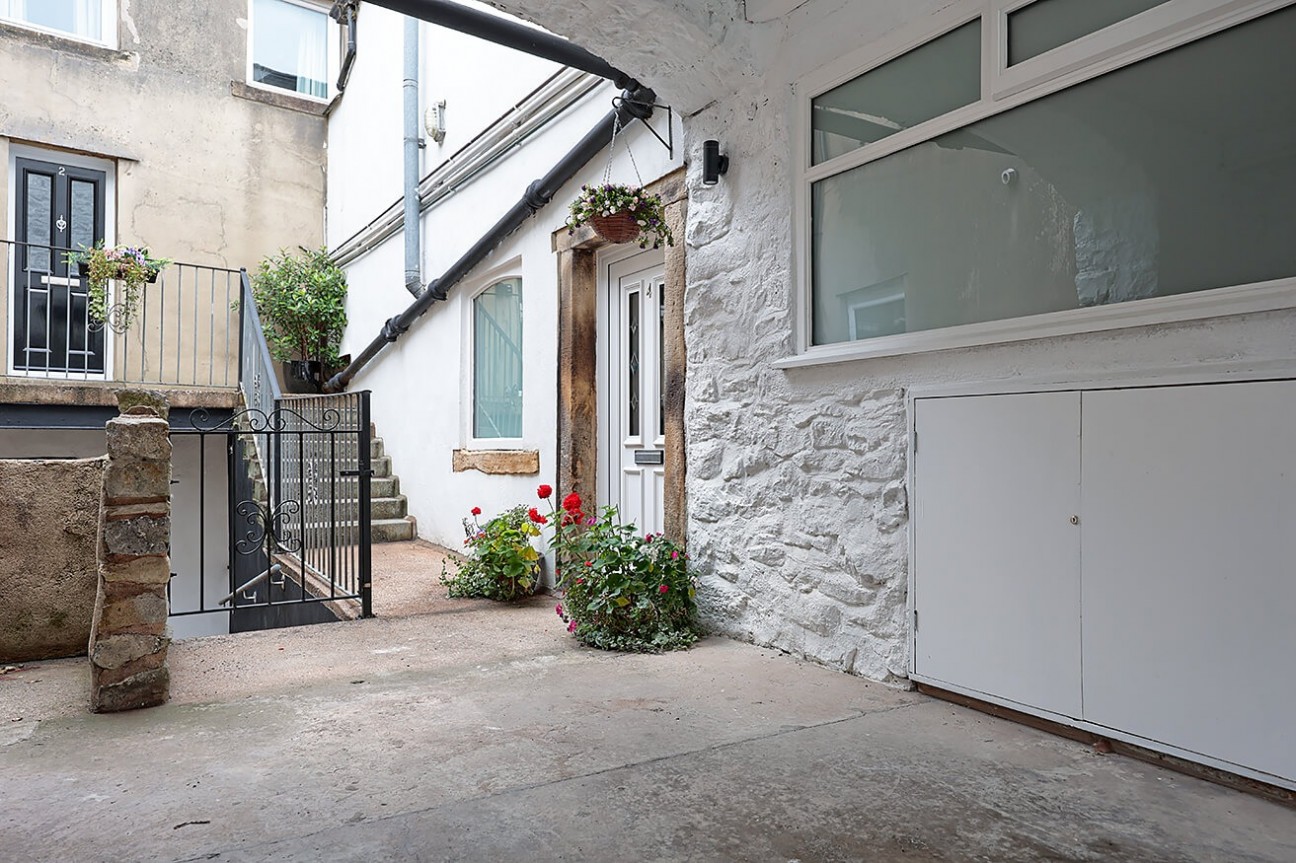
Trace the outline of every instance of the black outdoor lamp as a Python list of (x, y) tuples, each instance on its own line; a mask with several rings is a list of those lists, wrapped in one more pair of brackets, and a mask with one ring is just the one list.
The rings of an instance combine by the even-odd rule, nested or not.
[(703, 145), (703, 172), (702, 183), (707, 186), (713, 186), (717, 184), (720, 176), (727, 173), (729, 166), (729, 156), (720, 154), (720, 145), (718, 140), (706, 140)]

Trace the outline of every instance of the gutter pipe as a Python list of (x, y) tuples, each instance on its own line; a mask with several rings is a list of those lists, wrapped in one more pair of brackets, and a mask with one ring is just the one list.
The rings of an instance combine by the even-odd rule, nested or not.
[(560, 37), (513, 20), (467, 7), (450, 0), (367, 0), (371, 5), (380, 6), (532, 55), (585, 71), (613, 81), (619, 89), (633, 91), (640, 89), (641, 85), (634, 77), (618, 69), (594, 54)]
[(405, 288), (417, 298), (422, 290), (420, 204), (418, 189), (420, 178), (420, 164), (419, 151), (422, 143), (419, 133), (419, 19), (406, 17), (404, 23), (404, 71), (403, 92), (404, 156), (404, 210), (403, 223), (405, 262)]
[(325, 393), (341, 392), (353, 378), (389, 344), (396, 341), (435, 303), (447, 299), (449, 289), (460, 281), (507, 237), (552, 200), (556, 192), (607, 146), (617, 122), (624, 126), (634, 119), (645, 120), (650, 117), (656, 98), (654, 91), (642, 87), (633, 92), (624, 92), (618, 108), (610, 112), (595, 126), (544, 176), (530, 184), (520, 200), (510, 208), (500, 220), (439, 278), (429, 283), (425, 291), (401, 314), (387, 320), (378, 336), (344, 369), (324, 383)]
[(347, 46), (336, 86), (338, 93), (345, 91), (357, 53), (357, 7), (352, 3), (337, 2), (330, 10), (329, 14), (338, 24), (347, 27)]

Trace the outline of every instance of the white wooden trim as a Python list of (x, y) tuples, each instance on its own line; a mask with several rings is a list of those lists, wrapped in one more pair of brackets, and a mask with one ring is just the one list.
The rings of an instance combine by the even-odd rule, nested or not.
[(281, 95), (286, 95), (317, 104), (328, 105), (337, 94), (336, 80), (340, 64), (340, 25), (329, 16), (329, 7), (313, 0), (276, 0), (286, 4), (300, 7), (324, 15), (326, 22), (325, 46), (326, 50), (326, 96), (322, 97), (257, 82), (253, 80), (255, 18), (254, 9), (256, 0), (247, 0), (247, 30), (245, 60), (245, 84), (252, 88)]
[(1296, 308), (1296, 277), (1248, 285), (1236, 286), (1129, 302), (922, 331), (807, 348), (803, 353), (775, 361), (774, 368), (789, 369), (837, 362), (979, 346), (1208, 318)]
[(87, 38), (67, 31), (35, 24), (23, 19), (5, 16), (0, 18), (4, 22), (13, 26), (75, 42), (109, 48), (115, 51), (119, 46), (118, 0), (101, 0), (101, 29), (100, 38), (96, 39)]

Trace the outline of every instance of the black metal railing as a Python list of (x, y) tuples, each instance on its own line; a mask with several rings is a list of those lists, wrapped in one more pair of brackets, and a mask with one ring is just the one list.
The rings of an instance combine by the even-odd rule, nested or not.
[[(188, 427), (173, 426), (171, 434), (177, 450), (197, 450), (198, 531), (188, 530), (190, 546), (182, 551), (187, 568), (173, 549), (177, 570), (169, 590), (172, 617), (233, 612), (232, 630), (316, 621), (284, 612), (284, 606), (330, 604), (332, 619), (372, 615), (369, 392), (365, 391), (324, 397), (282, 398), (271, 412), (249, 407), (227, 418), (212, 421), (205, 410), (192, 411)], [(216, 531), (207, 504), (215, 480), (207, 467), (210, 453), (223, 450), (226, 457), (224, 531)], [(227, 546), (229, 567), (212, 583), (207, 562), (212, 542)], [(263, 611), (275, 611), (273, 623), (235, 625), (241, 615), (245, 620)], [(173, 524), (173, 533), (186, 526)]]
[(9, 299), (10, 337), (7, 371), (19, 376), (84, 381), (100, 381), (207, 388), (232, 389), (238, 385), (241, 346), (238, 307), (243, 285), (236, 270), (174, 262), (160, 271), (155, 282), (144, 285), (137, 307), (128, 315), (123, 311), (121, 286), (111, 281), (103, 320), (97, 320), (90, 307), (88, 282), (75, 263), (68, 263), (68, 248), (0, 240), (0, 288)]
[[(222, 442), (227, 461), (225, 476), (226, 529), (219, 538), (207, 536), (206, 520), (196, 536), (197, 550), (186, 550), (189, 565), (173, 577), (170, 592), (172, 617), (231, 612), (230, 630), (255, 629), (372, 614), (371, 446), (370, 393), (366, 391), (328, 395), (283, 396), (246, 271), (241, 273), (238, 309), (240, 341), (244, 348), (239, 363), (239, 386), (245, 407), (231, 417), (216, 419), (201, 409), (190, 414), (190, 428), (173, 427), (172, 436), (178, 451), (196, 439), (200, 478), (199, 500), (207, 500), (205, 459), (212, 439)], [(207, 543), (219, 541), (228, 544), (228, 578), (209, 585), (205, 564)]]

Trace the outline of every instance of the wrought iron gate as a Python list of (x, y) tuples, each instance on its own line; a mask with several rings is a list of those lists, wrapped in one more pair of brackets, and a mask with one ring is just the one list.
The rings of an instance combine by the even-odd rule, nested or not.
[[(173, 524), (172, 561), (176, 569), (169, 590), (172, 617), (230, 612), (230, 632), (372, 615), (371, 564), (371, 433), (368, 391), (335, 395), (275, 398), (265, 409), (252, 407), (225, 418), (214, 419), (202, 409), (191, 413), (191, 428), (173, 427), (171, 434), (176, 450), (197, 448), (197, 548), (176, 547), (179, 542), (194, 542), (194, 531)], [(222, 449), (225, 459), (225, 519), (207, 517), (210, 489), (208, 459)], [(217, 542), (228, 548), (228, 567), (209, 566)], [(227, 530), (209, 530), (210, 524), (228, 524)]]

